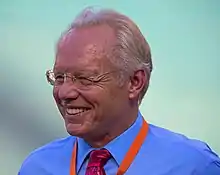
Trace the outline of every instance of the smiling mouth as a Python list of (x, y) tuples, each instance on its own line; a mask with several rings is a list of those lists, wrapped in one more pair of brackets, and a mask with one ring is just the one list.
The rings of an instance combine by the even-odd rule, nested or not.
[(80, 115), (84, 113), (85, 112), (86, 112), (90, 110), (90, 108), (66, 108), (65, 112), (66, 110), (66, 114), (71, 115)]

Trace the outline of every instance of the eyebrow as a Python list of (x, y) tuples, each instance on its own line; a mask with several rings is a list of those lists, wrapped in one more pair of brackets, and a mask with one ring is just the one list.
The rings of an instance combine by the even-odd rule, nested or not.
[(55, 69), (53, 70), (54, 72), (54, 74), (62, 74), (66, 72), (71, 73), (78, 76), (84, 75), (88, 74), (93, 76), (94, 75), (98, 75), (101, 74), (97, 71), (99, 70), (91, 70), (87, 69), (89, 70), (83, 70), (71, 71), (67, 72), (69, 71), (62, 71), (58, 69), (59, 70)]

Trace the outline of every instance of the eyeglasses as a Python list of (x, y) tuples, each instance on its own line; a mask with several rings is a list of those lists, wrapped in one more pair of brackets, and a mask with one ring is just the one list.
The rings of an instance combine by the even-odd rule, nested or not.
[(118, 72), (121, 70), (117, 70), (109, 72), (108, 72), (95, 76), (96, 77), (92, 76), (87, 77), (85, 76), (74, 76), (73, 74), (69, 73), (59, 73), (55, 74), (52, 70), (48, 70), (47, 72), (46, 70), (46, 77), (49, 84), (55, 87), (58, 87), (64, 83), (67, 79), (67, 77), (71, 79), (77, 87), (77, 88), (82, 89), (87, 89), (97, 83), (101, 81), (105, 78), (106, 75)]

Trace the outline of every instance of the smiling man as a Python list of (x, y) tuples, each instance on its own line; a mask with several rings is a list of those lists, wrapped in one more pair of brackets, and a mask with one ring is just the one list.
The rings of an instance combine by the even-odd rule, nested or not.
[(120, 175), (124, 174), (129, 175), (220, 175), (220, 158), (204, 143), (196, 140), (192, 140), (184, 136), (156, 126), (147, 123), (142, 116), (139, 110), (139, 106), (148, 88), (152, 67), (152, 63), (150, 49), (148, 44), (138, 28), (129, 18), (115, 11), (103, 9), (96, 12), (89, 8), (82, 11), (79, 16), (75, 19), (70, 27), (61, 37), (57, 45), (55, 64), (52, 70), (48, 70), (46, 74), (48, 82), (53, 86), (53, 95), (59, 110), (65, 122), (66, 129), (70, 136), (66, 138), (54, 141), (36, 150), (30, 154), (23, 164), (19, 172), (20, 175)]

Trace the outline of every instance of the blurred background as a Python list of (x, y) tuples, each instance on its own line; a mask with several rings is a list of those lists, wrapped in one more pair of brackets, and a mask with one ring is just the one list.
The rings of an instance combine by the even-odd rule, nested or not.
[(210, 145), (213, 150), (220, 154), (220, 53), (220, 0), (199, 0), (195, 1), (187, 0), (183, 1), (169, 0), (86, 0), (77, 1), (73, 0), (58, 1), (50, 0), (0, 0), (0, 7), (0, 175), (12, 175), (16, 174), (25, 158), (32, 150), (53, 140), (67, 135), (63, 123), (52, 97), (52, 88), (47, 83), (45, 76), (45, 71), (53, 66), (55, 44), (62, 31), (64, 31), (78, 13), (86, 6), (96, 5), (115, 9), (131, 17), (138, 25), (152, 48), (154, 68), (149, 90), (141, 106), (141, 111), (147, 120), (152, 123), (206, 142)]

